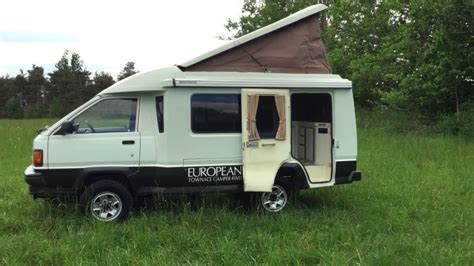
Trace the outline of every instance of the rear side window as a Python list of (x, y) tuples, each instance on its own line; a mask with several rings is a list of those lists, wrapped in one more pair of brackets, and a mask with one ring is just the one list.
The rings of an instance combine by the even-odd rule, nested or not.
[(160, 133), (164, 132), (164, 98), (163, 96), (159, 96), (157, 97), (156, 98), (156, 108), (157, 118), (158, 128)]
[(292, 105), (291, 113), (292, 121), (322, 122), (331, 123), (332, 119), (332, 96), (328, 93), (295, 93), (291, 95), (291, 107)]
[(137, 104), (138, 102), (136, 98), (115, 98), (113, 99), (106, 99), (94, 105), (82, 113), (73, 120), (76, 134), (95, 133), (129, 132), (136, 131), (137, 109)]
[(194, 94), (191, 98), (191, 128), (193, 133), (241, 133), (241, 113), (240, 94)]

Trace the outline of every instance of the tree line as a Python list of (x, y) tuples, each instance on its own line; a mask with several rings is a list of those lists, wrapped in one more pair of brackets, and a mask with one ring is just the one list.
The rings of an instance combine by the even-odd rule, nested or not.
[[(31, 69), (26, 71), (20, 70), (19, 74), (13, 77), (6, 75), (0, 77), (0, 118), (39, 118), (48, 117), (57, 118), (63, 116), (101, 91), (115, 83), (114, 78), (108, 73), (101, 71), (93, 74), (85, 68), (79, 54), (73, 52), (65, 51), (61, 58), (55, 65), (55, 69), (50, 73), (45, 74), (44, 67), (33, 65)], [(122, 70), (117, 77), (118, 81), (139, 72), (135, 69), (135, 62), (127, 62)]]
[(404, 1), (395, 1), (389, 0), (379, 1), (293, 0), (266, 0), (263, 5), (253, 0), (246, 0), (242, 9), (242, 15), (237, 21), (229, 20), (225, 27), (236, 37), (240, 36), (285, 17), (305, 7), (319, 3), (329, 4), (329, 9), (323, 12), (321, 17), (322, 37), (325, 43), (327, 55), (333, 72), (353, 81), (354, 96), (357, 106), (372, 110), (393, 110), (412, 113), (414, 117), (418, 115), (423, 123), (434, 124), (447, 128), (455, 133), (459, 131), (474, 132), (474, 42), (473, 17), (474, 5), (472, 1), (455, 0), (445, 1), (426, 1), (422, 0)]

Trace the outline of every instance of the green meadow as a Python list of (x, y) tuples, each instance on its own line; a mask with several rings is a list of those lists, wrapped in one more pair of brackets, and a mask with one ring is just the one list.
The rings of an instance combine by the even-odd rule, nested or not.
[(268, 264), (293, 264), (444, 265), (474, 265), (474, 143), (455, 136), (439, 135), (386, 128), (379, 120), (360, 117), (359, 122), (359, 168), (363, 173), (362, 181), (351, 184), (313, 190), (302, 191), (299, 198), (280, 213), (272, 215), (244, 208), (231, 194), (210, 194), (199, 198), (197, 206), (180, 197), (165, 197), (156, 201), (152, 207), (133, 213), (128, 221), (121, 224), (105, 224), (83, 217), (73, 204), (33, 200), (23, 179), (23, 170), (30, 164), (32, 141), (38, 128), (54, 122), (50, 120), (0, 120), (0, 264), (8, 265), (17, 264)]

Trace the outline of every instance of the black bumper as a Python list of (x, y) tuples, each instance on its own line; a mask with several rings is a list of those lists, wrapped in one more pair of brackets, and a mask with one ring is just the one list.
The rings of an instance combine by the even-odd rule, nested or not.
[(47, 184), (46, 183), (43, 177), (42, 173), (35, 171), (32, 165), (30, 165), (30, 166), (26, 168), (24, 172), (25, 182), (31, 186), (44, 186)]
[(335, 183), (336, 185), (343, 184), (351, 183), (355, 181), (360, 181), (362, 177), (362, 173), (359, 171), (353, 171), (347, 176), (336, 177), (336, 181)]
[(347, 161), (340, 161), (336, 162), (335, 185), (342, 184), (346, 184), (351, 183), (355, 181), (360, 181), (362, 176), (361, 172), (357, 170), (357, 161), (355, 160), (351, 160)]
[(52, 187), (48, 185), (42, 173), (34, 170), (33, 166), (31, 165), (25, 169), (24, 174), (25, 181), (29, 186), (29, 193), (35, 198), (53, 198), (69, 196), (76, 196), (76, 190), (65, 189), (58, 187)]

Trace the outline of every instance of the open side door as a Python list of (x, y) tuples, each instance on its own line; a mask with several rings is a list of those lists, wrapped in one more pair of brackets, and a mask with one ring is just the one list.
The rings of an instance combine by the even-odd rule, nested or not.
[(242, 89), (241, 93), (242, 105), (242, 150), (244, 191), (271, 191), (277, 173), (283, 162), (290, 158), (291, 127), (289, 89)]

